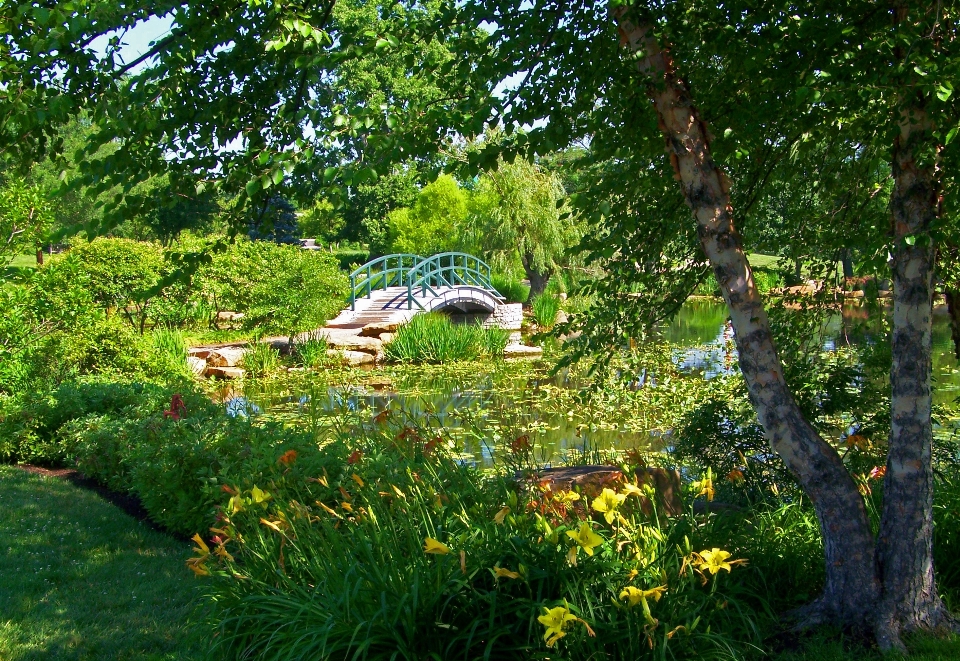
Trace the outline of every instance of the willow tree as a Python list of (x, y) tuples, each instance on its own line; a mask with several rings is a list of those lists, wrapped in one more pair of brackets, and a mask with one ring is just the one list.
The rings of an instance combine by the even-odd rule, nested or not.
[(558, 177), (523, 159), (517, 158), (511, 163), (501, 159), (495, 167), (481, 176), (473, 193), (468, 224), (474, 242), (481, 251), (504, 265), (518, 260), (530, 284), (529, 301), (543, 293), (550, 279), (566, 260), (568, 250), (579, 241), (581, 231), (566, 205), (566, 193)]

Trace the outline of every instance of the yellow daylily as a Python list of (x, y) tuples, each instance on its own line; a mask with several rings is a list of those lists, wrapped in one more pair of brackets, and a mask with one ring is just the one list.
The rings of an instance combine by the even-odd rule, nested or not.
[(199, 546), (194, 551), (201, 554), (209, 554), (210, 550), (207, 544), (203, 540), (198, 532), (191, 539)]
[(621, 600), (628, 600), (630, 606), (635, 606), (650, 598), (654, 599), (654, 601), (659, 601), (668, 587), (664, 585), (659, 587), (646, 590), (642, 590), (633, 586), (626, 586), (619, 596)]
[(708, 468), (706, 476), (701, 480), (697, 482), (693, 482), (691, 486), (697, 491), (695, 498), (705, 494), (708, 501), (713, 501), (715, 493), (712, 477), (712, 469)]
[(518, 573), (495, 565), (491, 570), (491, 571), (498, 580), (501, 578), (518, 579), (522, 576)]
[(244, 501), (242, 497), (238, 495), (235, 495), (230, 498), (227, 505), (228, 510), (233, 514), (240, 512), (243, 508)]
[(272, 497), (269, 493), (264, 491), (260, 489), (255, 485), (251, 491), (251, 495), (253, 503), (258, 504), (263, 503), (271, 499)]
[(364, 482), (360, 476), (358, 474), (354, 473), (351, 477), (358, 485), (361, 488), (365, 487), (364, 486)]
[(193, 571), (198, 576), (208, 576), (210, 573), (205, 564), (210, 557), (210, 549), (198, 533), (193, 536), (192, 540), (197, 544), (197, 548), (193, 549), (197, 556), (186, 560), (187, 567)]
[(233, 556), (228, 552), (226, 550), (223, 544), (221, 544), (216, 547), (214, 551), (217, 556), (229, 562), (234, 562)]
[(627, 497), (623, 494), (619, 494), (608, 488), (604, 488), (599, 496), (592, 501), (592, 509), (597, 512), (604, 514), (604, 517), (608, 524), (612, 524), (617, 515), (617, 510)]
[(428, 537), (425, 540), (424, 552), (430, 554), (447, 555), (452, 551), (449, 547), (435, 539)]
[(577, 546), (573, 547), (574, 553), (578, 547), (583, 547), (588, 556), (592, 556), (594, 552), (593, 548), (603, 543), (604, 539), (594, 532), (588, 522), (582, 522), (578, 531), (567, 531), (567, 535), (575, 541)]
[(562, 606), (551, 609), (544, 607), (545, 614), (538, 617), (538, 621), (546, 627), (544, 638), (548, 647), (553, 647), (559, 639), (566, 635), (563, 630), (567, 623), (578, 620), (576, 616), (572, 615), (566, 606)]
[(714, 547), (712, 550), (704, 550), (698, 554), (699, 558), (695, 563), (699, 569), (708, 571), (713, 575), (717, 574), (720, 570), (724, 569), (730, 572), (733, 564), (741, 563), (741, 560), (727, 561), (731, 556), (729, 552)]
[(667, 588), (665, 585), (647, 590), (641, 590), (632, 586), (627, 586), (620, 594), (620, 599), (626, 599), (631, 607), (641, 605), (645, 619), (650, 625), (657, 626), (658, 620), (653, 617), (647, 600), (651, 598), (658, 602)]
[(567, 490), (568, 491), (559, 491), (554, 494), (553, 498), (557, 501), (568, 505), (581, 499), (579, 494), (575, 492)]
[(511, 512), (511, 508), (505, 505), (493, 518), (494, 522), (499, 525), (503, 523), (507, 515)]
[(642, 489), (631, 483), (624, 484), (622, 489), (621, 494), (625, 496), (630, 496), (643, 497), (644, 493)]

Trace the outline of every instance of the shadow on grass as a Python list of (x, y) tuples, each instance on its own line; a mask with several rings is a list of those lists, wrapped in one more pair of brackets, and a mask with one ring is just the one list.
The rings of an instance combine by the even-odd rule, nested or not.
[(202, 658), (200, 633), (190, 625), (197, 583), (184, 565), (191, 548), (183, 542), (156, 531), (101, 499), (96, 493), (57, 478), (26, 473), (14, 467), (0, 466), (0, 597), (0, 658), (11, 661), (50, 659), (90, 660), (133, 659), (165, 660)]

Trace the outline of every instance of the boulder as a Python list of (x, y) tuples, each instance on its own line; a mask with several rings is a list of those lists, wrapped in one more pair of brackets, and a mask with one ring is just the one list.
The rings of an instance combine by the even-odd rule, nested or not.
[(235, 367), (241, 362), (246, 349), (242, 347), (222, 347), (211, 351), (206, 357), (207, 364), (211, 367)]
[(382, 342), (378, 339), (370, 337), (364, 337), (354, 334), (338, 332), (331, 332), (330, 329), (324, 329), (327, 342), (329, 348), (334, 349), (367, 353), (376, 357), (382, 355)]
[(226, 379), (236, 379), (241, 378), (245, 375), (245, 371), (241, 368), (229, 366), (216, 366), (214, 367), (208, 367), (206, 371), (206, 376), (211, 377), (216, 377)]
[[(590, 498), (595, 497), (606, 487), (618, 490), (624, 476), (619, 468), (611, 466), (582, 466), (545, 469), (538, 474), (537, 479), (541, 486), (549, 485), (553, 490), (575, 490)], [(652, 486), (656, 494), (660, 511), (672, 516), (679, 516), (684, 510), (681, 498), (681, 483), (679, 471), (647, 467), (635, 469), (637, 483), (641, 488), (648, 484)], [(652, 505), (646, 497), (640, 497), (642, 511), (646, 514), (652, 514)]]
[(239, 313), (231, 311), (221, 311), (217, 313), (217, 320), (220, 321), (232, 322), (233, 321), (238, 321), (244, 318), (244, 313)]
[(342, 364), (353, 367), (369, 364), (374, 364), (376, 359), (373, 355), (364, 352), (349, 350), (341, 350), (329, 349), (327, 352), (328, 357), (341, 360)]
[(391, 333), (383, 333), (378, 337), (383, 345), (387, 344), (391, 342), (395, 339), (395, 333)]
[(558, 310), (555, 321), (555, 324), (561, 324), (569, 322), (569, 317), (564, 310)]
[(532, 347), (520, 344), (512, 344), (505, 347), (503, 354), (504, 358), (534, 358), (542, 356), (543, 351), (541, 347)]
[(207, 367), (207, 361), (203, 358), (197, 356), (191, 355), (187, 357), (187, 364), (190, 370), (194, 375), (201, 376), (205, 374)]
[(366, 325), (361, 329), (359, 335), (363, 337), (381, 337), (385, 333), (394, 334), (401, 324), (394, 322), (375, 322)]

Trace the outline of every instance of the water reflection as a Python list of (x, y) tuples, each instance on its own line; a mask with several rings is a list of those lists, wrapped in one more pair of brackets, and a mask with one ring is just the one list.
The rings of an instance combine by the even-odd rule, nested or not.
[[(354, 385), (333, 387), (308, 381), (311, 392), (304, 392), (305, 384), (261, 386), (251, 382), (244, 394), (253, 405), (302, 425), (304, 420), (332, 419), (345, 410), (374, 415), (388, 408), (419, 418), (429, 418), (450, 431), (477, 462), (489, 465), (496, 447), (503, 447), (522, 434), (529, 435), (542, 463), (556, 462), (571, 453), (591, 455), (609, 449), (662, 448), (670, 445), (669, 431), (637, 430), (624, 415), (598, 416), (585, 407), (572, 406), (561, 412), (544, 404), (556, 399), (560, 390), (569, 392), (583, 386), (567, 370), (551, 377), (547, 363), (525, 368), (510, 363), (494, 363), (479, 371), (475, 368), (404, 368), (369, 377)], [(673, 321), (662, 329), (662, 339), (679, 348), (674, 359), (683, 369), (710, 378), (729, 374), (737, 370), (737, 358), (725, 305), (711, 300), (690, 300)], [(875, 343), (883, 339), (882, 330), (859, 305), (830, 316), (817, 331), (825, 352), (844, 346)], [(948, 321), (942, 313), (934, 315), (934, 350), (935, 402), (951, 405), (960, 387), (960, 378), (953, 355)], [(642, 371), (634, 382), (637, 388), (656, 387), (655, 381)]]

